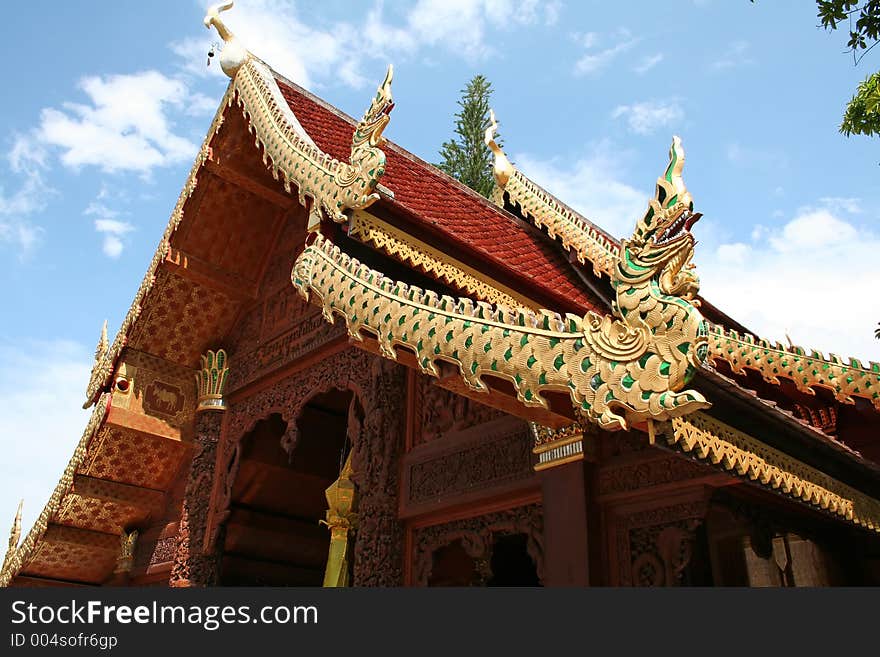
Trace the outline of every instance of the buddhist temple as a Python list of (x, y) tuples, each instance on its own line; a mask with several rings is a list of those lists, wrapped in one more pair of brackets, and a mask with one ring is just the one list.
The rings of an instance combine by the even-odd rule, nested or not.
[(141, 285), (113, 341), (103, 331), (83, 402), (93, 412), (50, 500), (29, 531), (15, 522), (0, 576), (2, 586), (827, 586), (880, 584), (880, 365), (760, 339), (701, 295), (693, 257), (700, 213), (686, 185), (685, 148), (675, 137), (668, 154), (657, 153), (657, 181), (644, 181), (647, 206), (624, 241), (616, 239), (522, 174), (496, 145), (494, 118), (485, 139), (495, 158), (493, 196), (488, 200), (382, 136), (394, 106), (391, 67), (357, 120), (286, 79), (249, 51), (223, 22), (231, 2), (210, 9), (204, 23), (224, 41), (218, 60), (230, 81)]

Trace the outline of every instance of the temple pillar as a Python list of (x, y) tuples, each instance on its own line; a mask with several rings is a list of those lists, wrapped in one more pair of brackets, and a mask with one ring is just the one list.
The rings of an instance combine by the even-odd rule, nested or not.
[(363, 392), (364, 418), (353, 456), (354, 480), (358, 487), (359, 503), (359, 521), (355, 541), (354, 586), (401, 586), (403, 582), (403, 562), (404, 528), (398, 517), (399, 493), (398, 487), (399, 465), (404, 439), (406, 392), (406, 374), (402, 366), (384, 359), (375, 358), (372, 362), (371, 377)]
[(219, 577), (219, 553), (216, 548), (206, 555), (204, 547), (210, 499), (223, 417), (226, 407), (222, 396), (228, 372), (225, 350), (209, 351), (202, 358), (202, 367), (196, 376), (199, 396), (196, 413), (195, 452), (190, 467), (179, 526), (176, 552), (169, 583), (173, 587), (206, 586), (216, 585)]
[(540, 460), (536, 468), (540, 474), (544, 514), (544, 573), (543, 584), (549, 587), (590, 585), (588, 484), (583, 453), (583, 432), (579, 424), (575, 424), (556, 431), (534, 425), (535, 451)]

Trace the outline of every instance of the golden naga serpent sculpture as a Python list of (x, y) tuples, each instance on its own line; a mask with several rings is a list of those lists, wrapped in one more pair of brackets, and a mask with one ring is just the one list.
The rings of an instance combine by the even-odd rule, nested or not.
[(285, 189), (291, 193), (291, 183), (296, 185), (300, 203), (307, 206), (306, 199), (311, 198), (308, 230), (316, 230), (324, 215), (339, 223), (347, 222), (346, 210), (366, 208), (380, 198), (376, 188), (385, 171), (386, 157), (381, 147), (386, 142), (383, 133), (390, 119), (389, 114), (394, 106), (391, 88), (393, 68), (389, 65), (385, 77), (353, 134), (349, 161), (338, 160), (320, 150), (302, 128), (281, 93), (272, 73), (264, 63), (247, 51), (219, 17), (220, 12), (231, 9), (233, 2), (210, 7), (203, 23), (208, 27), (214, 27), (224, 42), (220, 57), (221, 68), (231, 77), (236, 99), (248, 120), (249, 126), (264, 154), (264, 161), (277, 179), (282, 176)]
[[(870, 361), (866, 367), (856, 358), (843, 358), (831, 353), (827, 358), (820, 352), (792, 345), (786, 346), (709, 323), (707, 327), (708, 347), (707, 359), (711, 363), (726, 362), (735, 373), (743, 373), (747, 368), (757, 372), (767, 381), (778, 385), (781, 377), (790, 380), (802, 392), (813, 395), (818, 387), (830, 390), (838, 401), (852, 404), (855, 398), (862, 398), (871, 402), (876, 409), (880, 411), (880, 364)], [(558, 238), (563, 248), (574, 253), (581, 264), (591, 263), (597, 276), (603, 274), (613, 278), (615, 263), (619, 261), (621, 246), (516, 169), (495, 141), (497, 125), (493, 112), (484, 140), (495, 156), (494, 166), (495, 186), (492, 199), (501, 206), (506, 200), (539, 228), (545, 228), (552, 239)]]
[(685, 156), (676, 137), (670, 152), (670, 163), (657, 185), (657, 192), (613, 269), (616, 319), (591, 312), (583, 317), (544, 310), (534, 312), (443, 296), (389, 278), (351, 258), (320, 234), (315, 234), (293, 266), (292, 282), (304, 297), (319, 300), (327, 321), (343, 316), (351, 338), (362, 341), (364, 332), (375, 337), (384, 356), (396, 360), (395, 346), (413, 351), (423, 372), (438, 376), (437, 362), (444, 361), (457, 365), (466, 384), (476, 391), (488, 390), (482, 376), (505, 378), (515, 386), (518, 398), (524, 405), (547, 407), (544, 391), (567, 391), (575, 408), (588, 419), (609, 430), (627, 428), (628, 423), (676, 417), (710, 405), (699, 392), (683, 389), (706, 356), (706, 324), (692, 301), (699, 284), (690, 264), (694, 243), (689, 229), (700, 216), (693, 213), (690, 197), (680, 176)]

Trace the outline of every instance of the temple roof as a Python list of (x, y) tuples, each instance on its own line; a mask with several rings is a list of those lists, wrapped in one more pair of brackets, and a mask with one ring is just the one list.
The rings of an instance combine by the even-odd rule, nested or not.
[[(32, 572), (63, 579), (72, 553), (48, 550), (47, 543), (92, 549), (94, 541), (103, 542), (87, 581), (100, 582), (103, 571), (112, 566), (115, 543), (105, 537), (156, 511), (156, 499), (168, 494), (174, 473), (186, 464), (190, 443), (183, 428), (163, 426), (155, 417), (137, 416), (138, 430), (127, 426), (139, 409), (118, 406), (111, 381), (119, 374), (122, 351), (135, 352), (141, 360), (127, 365), (172, 371), (181, 381), (189, 377), (201, 351), (227, 336), (248, 304), (259, 298), (272, 250), (289, 248), (280, 238), (297, 207), (289, 166), (276, 147), (283, 140), (300, 139), (324, 165), (334, 160), (322, 173), (335, 174), (348, 162), (357, 121), (282, 77), (254, 58), (252, 86), (244, 91), (231, 82), (142, 284), (112, 346), (103, 337), (89, 386), (87, 405), (96, 404), (92, 419), (49, 503), (0, 578), (5, 583), (41, 554), (47, 555), (45, 570)], [(384, 141), (384, 173), (369, 212), (395, 229), (417, 235), (420, 248), (433, 248), (442, 257), (456, 258), (481, 284), (498, 284), (533, 303), (530, 310), (547, 307), (581, 316), (607, 313), (611, 288), (607, 277), (622, 244), (522, 175), (518, 180), (533, 206), (519, 198), (504, 207), (486, 199), (399, 146)], [(877, 496), (880, 477), (875, 454), (863, 455), (779, 405), (779, 400), (805, 401), (817, 388), (830, 389), (837, 401), (853, 403), (852, 393), (875, 422), (880, 396), (873, 391), (878, 367), (773, 344), (726, 330), (742, 328), (710, 305), (710, 318), (725, 325), (714, 327), (709, 359), (726, 364), (722, 372), (705, 365), (697, 380), (771, 422), (788, 427), (802, 460), (854, 477), (862, 488)], [(131, 462), (116, 458), (105, 474), (91, 468), (113, 442), (106, 437), (111, 433), (127, 447), (156, 438), (156, 464), (143, 481), (133, 479)], [(111, 482), (117, 486), (101, 499), (118, 507), (133, 494), (139, 501), (103, 528), (95, 526), (94, 512), (73, 513), (85, 490)], [(248, 164), (238, 171), (217, 159), (213, 148), (224, 139), (239, 139)], [(187, 325), (164, 338), (158, 331), (171, 325), (167, 313), (189, 314)], [(536, 329), (563, 335), (561, 316), (539, 310), (547, 325)], [(253, 98), (267, 105), (280, 98), (287, 106), (254, 117)], [(219, 241), (214, 216), (223, 215), (228, 233)], [(812, 371), (790, 385), (798, 362)], [(561, 225), (573, 241), (563, 248), (556, 240)], [(546, 234), (539, 227), (552, 219), (562, 221)], [(499, 328), (507, 318), (500, 312), (489, 319)], [(779, 372), (778, 358), (795, 363)], [(346, 206), (356, 214), (368, 204)], [(518, 326), (526, 328), (527, 316), (521, 312)], [(257, 149), (248, 131), (257, 132)], [(75, 529), (96, 532), (76, 535)]]
[[(565, 255), (536, 230), (441, 171), (389, 140), (384, 147), (387, 158), (382, 184), (393, 192), (393, 198), (385, 197), (379, 202), (403, 211), (410, 218), (465, 250), (477, 262), (484, 260), (494, 267), (545, 291), (560, 306), (581, 312), (597, 307), (597, 301), (587, 294)], [(340, 160), (348, 159), (351, 146), (351, 135), (357, 121), (295, 84), (277, 75), (276, 80), (285, 99), (305, 130), (322, 150)]]

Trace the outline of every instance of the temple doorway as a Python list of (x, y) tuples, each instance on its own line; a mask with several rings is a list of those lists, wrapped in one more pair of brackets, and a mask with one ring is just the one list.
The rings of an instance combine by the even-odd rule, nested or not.
[(337, 478), (348, 449), (347, 416), (352, 397), (351, 391), (334, 391), (314, 396), (304, 407), (297, 421), (297, 440), (290, 455), (282, 446), (282, 438), (288, 430), (287, 423), (276, 413), (260, 421), (242, 441), (240, 463), (233, 488), (229, 519), (226, 523), (221, 572), (221, 584), (256, 586), (322, 586), (330, 543), (329, 530), (319, 521), (324, 520), (327, 507), (325, 491)]

